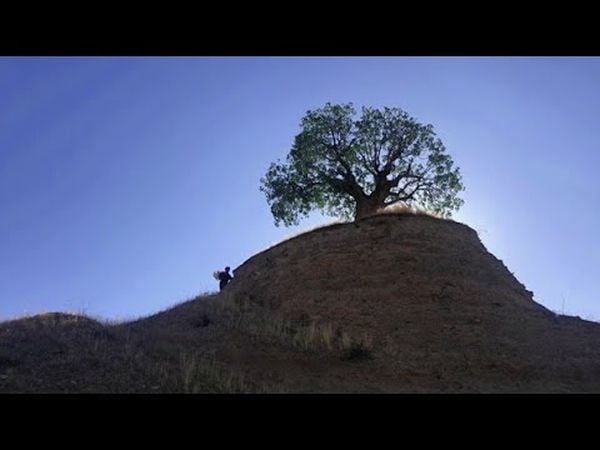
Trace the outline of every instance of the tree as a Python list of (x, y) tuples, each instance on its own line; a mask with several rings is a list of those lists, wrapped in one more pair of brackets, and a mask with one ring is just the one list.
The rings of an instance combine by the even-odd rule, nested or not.
[(399, 108), (362, 108), (362, 116), (358, 119), (352, 104), (333, 105), (328, 102), (325, 107), (307, 112), (301, 122), (301, 132), (296, 136), (285, 163), (272, 163), (262, 180), (260, 190), (265, 194), (276, 224), (297, 225), (299, 216), (307, 216), (312, 209), (319, 209), (328, 214), (357, 220), (373, 214), (384, 207), (401, 202), (426, 208), (447, 218), (464, 203), (457, 195), (463, 188), (459, 168), (453, 168), (453, 162), (431, 125), (422, 125)]

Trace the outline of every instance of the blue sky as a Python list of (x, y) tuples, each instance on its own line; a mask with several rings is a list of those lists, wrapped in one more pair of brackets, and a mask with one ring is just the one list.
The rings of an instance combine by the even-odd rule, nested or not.
[(272, 161), (286, 156), (303, 114), (328, 102), (352, 102), (357, 106), (399, 106), (420, 120), (432, 124), (463, 173), (465, 205), (454, 218), (476, 229), (485, 245), (533, 292), (535, 300), (553, 310), (600, 321), (600, 182), (596, 173), (600, 162), (600, 58), (397, 58), (193, 58), (0, 58), (0, 320), (47, 311), (78, 311), (108, 319), (128, 319), (153, 313), (203, 292), (218, 288), (210, 273), (228, 264), (234, 268), (260, 250), (296, 232), (331, 219), (315, 214), (294, 228), (276, 228), (258, 182)]

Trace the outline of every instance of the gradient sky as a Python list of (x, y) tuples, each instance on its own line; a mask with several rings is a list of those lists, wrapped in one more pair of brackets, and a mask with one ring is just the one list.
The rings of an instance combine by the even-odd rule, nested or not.
[(476, 229), (486, 247), (534, 293), (534, 300), (555, 311), (600, 321), (600, 180), (600, 58), (464, 58), (460, 57), (314, 58), (89, 58), (0, 58), (0, 320), (47, 311), (81, 312), (106, 319), (128, 319), (151, 314), (205, 291), (218, 289), (210, 273), (229, 264), (233, 269), (254, 254), (289, 235), (329, 220), (316, 213), (295, 228), (276, 228), (258, 182), (272, 161), (286, 156), (304, 113), (328, 102), (352, 102), (357, 106), (399, 106), (424, 123), (431, 123), (463, 173), (465, 205), (454, 218)]

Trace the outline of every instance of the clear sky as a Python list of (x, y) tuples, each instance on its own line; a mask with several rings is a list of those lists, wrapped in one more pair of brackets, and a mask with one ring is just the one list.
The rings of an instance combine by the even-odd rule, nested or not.
[(233, 269), (254, 254), (289, 235), (331, 219), (315, 214), (295, 228), (275, 227), (259, 181), (272, 161), (286, 156), (304, 113), (328, 102), (352, 102), (357, 106), (399, 106), (424, 123), (431, 123), (463, 173), (465, 205), (454, 218), (476, 229), (485, 245), (534, 293), (534, 300), (553, 310), (600, 321), (600, 180), (600, 58), (400, 58), (295, 58), (0, 58), (0, 320), (47, 311), (81, 312), (109, 319), (128, 319), (153, 313), (205, 291), (218, 289), (210, 273), (229, 264)]

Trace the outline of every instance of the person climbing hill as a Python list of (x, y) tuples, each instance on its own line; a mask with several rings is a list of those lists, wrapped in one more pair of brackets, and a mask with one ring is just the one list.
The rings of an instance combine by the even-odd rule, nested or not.
[(219, 287), (221, 292), (223, 289), (233, 278), (230, 274), (230, 268), (228, 265), (226, 268), (225, 266), (225, 271), (218, 271), (213, 273), (214, 278), (218, 280), (219, 280)]

